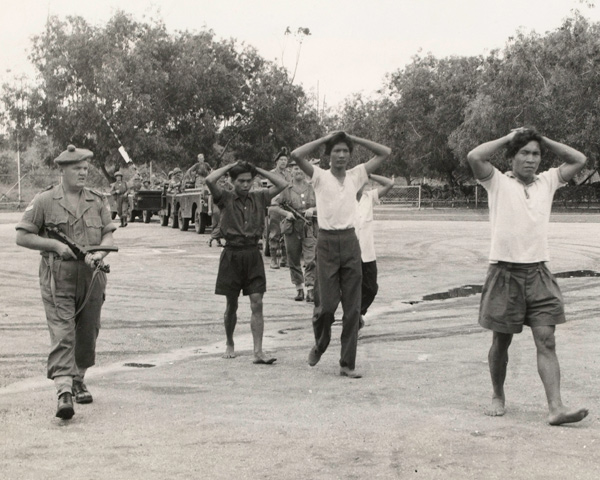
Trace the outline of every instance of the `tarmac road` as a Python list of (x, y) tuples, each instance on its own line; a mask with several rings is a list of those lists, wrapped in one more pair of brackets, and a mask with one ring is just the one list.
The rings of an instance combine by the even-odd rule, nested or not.
[[(568, 323), (558, 328), (557, 339), (564, 401), (571, 406), (589, 406), (591, 413), (581, 424), (550, 428), (545, 422), (546, 401), (535, 363), (535, 350), (529, 330), (514, 338), (507, 381), (508, 413), (500, 419), (481, 414), (491, 395), (487, 359), (491, 334), (477, 326), (478, 294), (440, 300), (423, 300), (426, 296), (484, 282), (490, 230), (482, 212), (403, 211), (385, 206), (375, 212), (380, 291), (361, 334), (357, 364), (364, 377), (355, 381), (338, 376), (340, 326), (336, 322), (331, 347), (314, 369), (305, 363), (312, 341), (309, 304), (293, 301), (294, 292), (287, 269), (267, 270), (268, 291), (264, 299), (265, 349), (279, 360), (271, 367), (252, 365), (248, 300), (241, 300), (236, 338), (237, 359), (224, 360), (223, 299), (213, 294), (220, 249), (206, 246), (208, 236), (137, 222), (115, 232), (120, 251), (107, 257), (111, 266), (96, 366), (88, 371), (87, 383), (94, 396), (94, 404), (77, 406), (72, 421), (56, 420), (53, 384), (44, 377), (49, 340), (37, 281), (38, 254), (14, 245), (14, 225), (21, 214), (0, 212), (0, 477), (8, 479), (52, 479), (67, 476), (88, 479), (430, 479), (495, 478), (596, 479), (600, 461), (600, 387), (598, 300), (600, 277), (559, 278), (567, 306)], [(600, 271), (598, 215), (560, 216), (550, 227), (553, 272)]]

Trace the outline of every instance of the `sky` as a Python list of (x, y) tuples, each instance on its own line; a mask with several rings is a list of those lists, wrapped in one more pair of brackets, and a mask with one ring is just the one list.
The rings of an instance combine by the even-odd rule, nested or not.
[(27, 58), (32, 36), (42, 32), (48, 15), (63, 17), (70, 15), (82, 16), (90, 23), (101, 26), (118, 10), (123, 10), (139, 21), (161, 18), (169, 31), (212, 29), (218, 38), (234, 38), (257, 49), (261, 55), (293, 71), (299, 46), (296, 37), (283, 35), (286, 29), (310, 28), (311, 35), (303, 39), (295, 80), (329, 106), (339, 105), (349, 94), (360, 93), (369, 96), (383, 86), (386, 74), (394, 72), (408, 64), (414, 55), (431, 53), (439, 58), (454, 55), (483, 55), (506, 44), (508, 38), (520, 30), (542, 34), (556, 29), (576, 9), (592, 21), (600, 21), (600, 2), (591, 0), (444, 0), (139, 0), (0, 0), (0, 82), (11, 81), (16, 75), (34, 75)]

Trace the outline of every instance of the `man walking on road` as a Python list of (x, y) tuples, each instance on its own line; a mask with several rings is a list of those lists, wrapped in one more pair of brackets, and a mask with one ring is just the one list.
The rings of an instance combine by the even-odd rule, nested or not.
[(95, 364), (95, 351), (106, 284), (106, 274), (98, 268), (109, 251), (96, 251), (85, 256), (85, 260), (79, 260), (70, 247), (56, 239), (48, 237), (48, 228), (54, 227), (80, 245), (87, 247), (95, 246), (112, 247), (115, 227), (111, 219), (108, 203), (102, 194), (84, 187), (88, 172), (88, 158), (92, 157), (92, 151), (70, 146), (54, 160), (62, 172), (62, 183), (37, 195), (25, 211), (21, 221), (17, 225), (17, 245), (41, 251), (42, 258), (39, 271), (41, 292), (51, 339), (51, 351), (48, 358), (48, 377), (54, 381), (58, 396), (57, 418), (70, 419), (74, 413), (72, 398), (78, 403), (92, 403), (92, 396), (83, 381), (87, 369)]
[(361, 251), (362, 282), (361, 293), (361, 307), (359, 329), (364, 326), (364, 316), (373, 302), (378, 291), (377, 274), (377, 267), (374, 240), (373, 217), (373, 210), (374, 206), (380, 203), (380, 198), (387, 194), (394, 185), (394, 180), (380, 175), (370, 174), (369, 178), (379, 184), (379, 186), (366, 191), (364, 186), (357, 194), (358, 206), (358, 213), (356, 229)]
[(284, 238), (291, 279), (296, 289), (295, 301), (303, 301), (305, 297), (304, 288), (307, 288), (306, 301), (310, 303), (314, 302), (314, 290), (316, 263), (315, 258), (315, 251), (318, 226), (316, 212), (316, 200), (314, 191), (311, 184), (307, 181), (304, 173), (297, 165), (293, 159), (288, 165), (291, 169), (292, 182), (273, 201), (274, 206), (269, 207), (271, 211), (280, 215), (283, 219), (281, 223), (281, 232)]
[(114, 197), (118, 215), (120, 219), (120, 226), (125, 228), (128, 224), (128, 210), (129, 206), (127, 193), (129, 189), (127, 183), (123, 179), (123, 174), (118, 170), (114, 175), (116, 179), (111, 188), (111, 193)]
[[(537, 352), (538, 371), (544, 386), (549, 407), (548, 421), (550, 425), (578, 422), (589, 414), (586, 408), (570, 410), (562, 404), (560, 389), (560, 370), (555, 348), (555, 326), (565, 322), (563, 300), (558, 284), (546, 265), (549, 260), (548, 229), (554, 192), (574, 177), (586, 164), (586, 157), (575, 149), (540, 135), (535, 129), (519, 128), (501, 138), (481, 144), (469, 153), (467, 159), (478, 182), (487, 190), (492, 231), (490, 264), (481, 299), (479, 322), (483, 327), (493, 331), (493, 339), (488, 358), (493, 389), (492, 404), (485, 412), (488, 416), (501, 416), (505, 414), (505, 394), (504, 389), (508, 360), (508, 350), (514, 334), (521, 333), (524, 324), (531, 328)], [(536, 174), (544, 150), (549, 150), (563, 163), (540, 174)], [(504, 149), (513, 170), (503, 174), (490, 163), (490, 157)]]
[[(264, 229), (266, 207), (271, 203), (272, 198), (287, 186), (287, 182), (280, 176), (257, 167), (247, 162), (237, 162), (217, 169), (206, 177), (206, 184), (221, 212), (221, 231), (226, 243), (220, 257), (215, 293), (226, 296), (227, 304), (224, 319), (226, 335), (226, 351), (223, 358), (235, 358), (233, 335), (237, 321), (238, 298), (241, 291), (250, 298), (251, 310), (251, 328), (254, 345), (254, 364), (273, 364), (277, 359), (268, 357), (262, 350), (262, 344), (264, 327), (263, 308), (263, 296), (266, 291), (266, 278), (263, 260), (258, 244)], [(267, 189), (250, 190), (257, 173), (271, 182), (272, 186)], [(228, 172), (234, 187), (233, 191), (225, 190), (217, 181)]]
[[(291, 155), (297, 164), (312, 181), (316, 197), (319, 225), (316, 254), (318, 291), (315, 297), (315, 307), (320, 308), (320, 313), (313, 317), (315, 344), (309, 355), (309, 365), (315, 366), (329, 345), (335, 312), (341, 300), (343, 310), (341, 344), (340, 375), (352, 378), (361, 378), (360, 374), (355, 371), (355, 365), (360, 314), (362, 273), (359, 241), (354, 230), (357, 213), (356, 195), (368, 180), (368, 175), (372, 173), (389, 157), (391, 150), (386, 146), (341, 132), (335, 132), (297, 148)], [(347, 170), (355, 143), (370, 150), (375, 156), (366, 163)], [(323, 144), (330, 161), (330, 170), (325, 170), (311, 164), (307, 158)]]

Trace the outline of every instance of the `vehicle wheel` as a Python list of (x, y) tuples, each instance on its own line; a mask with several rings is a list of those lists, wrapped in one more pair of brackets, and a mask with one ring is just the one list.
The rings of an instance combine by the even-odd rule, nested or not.
[(172, 217), (172, 221), (171, 228), (179, 228), (179, 224), (178, 211), (176, 215), (175, 213)]
[(161, 219), (161, 226), (165, 227), (168, 226), (169, 218), (169, 216), (167, 215), (160, 215)]
[(194, 215), (194, 229), (197, 234), (201, 234), (205, 232), (202, 229), (202, 223), (201, 216), (202, 214), (200, 212), (196, 211)]
[(200, 232), (198, 232), (202, 234), (206, 232), (205, 231), (210, 222), (210, 218), (208, 214), (206, 213), (201, 213), (200, 216)]
[(111, 212), (111, 219), (114, 220), (116, 218), (117, 214), (117, 212)]
[(268, 216), (265, 222), (265, 234), (264, 234), (262, 239), (261, 240), (263, 243), (264, 250), (263, 248), (265, 258), (266, 257), (270, 257), (271, 255), (269, 243), (269, 223)]
[(149, 211), (145, 210), (144, 212), (143, 210), (143, 222), (147, 224), (148, 222), (149, 224), (151, 219), (152, 213)]
[(184, 218), (182, 214), (181, 210), (179, 210), (178, 215), (178, 222), (180, 231), (187, 231), (189, 227), (189, 223), (190, 219), (188, 218)]

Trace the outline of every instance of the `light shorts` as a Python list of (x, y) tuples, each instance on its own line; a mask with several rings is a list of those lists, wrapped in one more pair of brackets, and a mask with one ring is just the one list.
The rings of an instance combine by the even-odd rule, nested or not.
[(257, 245), (238, 247), (233, 247), (226, 245), (221, 254), (215, 290), (215, 294), (238, 297), (241, 290), (246, 295), (266, 292), (266, 277), (262, 255)]
[(485, 328), (501, 333), (511, 334), (520, 333), (525, 325), (532, 327), (554, 325), (565, 323), (564, 306), (561, 292), (555, 278), (543, 262), (530, 264), (519, 264), (499, 262), (495, 264), (490, 264), (481, 297), (479, 320), (479, 324)]

